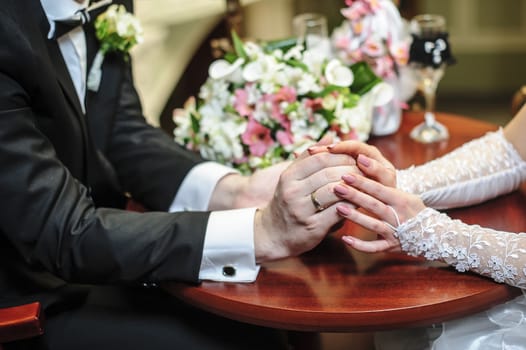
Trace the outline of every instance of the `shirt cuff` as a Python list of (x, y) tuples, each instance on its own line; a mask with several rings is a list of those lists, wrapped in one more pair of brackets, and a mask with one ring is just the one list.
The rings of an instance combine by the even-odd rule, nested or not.
[(254, 219), (256, 208), (241, 209), (212, 212), (209, 218), (205, 239), (202, 259), (199, 276), (200, 280), (209, 280), (225, 282), (252, 282), (256, 280), (260, 267), (255, 263), (254, 234), (253, 230), (254, 224)]
[(229, 167), (213, 162), (204, 162), (193, 167), (185, 177), (169, 209), (170, 212), (183, 211), (204, 211), (208, 209), (209, 202), (215, 187), (221, 178), (230, 173), (237, 173), (237, 171)]

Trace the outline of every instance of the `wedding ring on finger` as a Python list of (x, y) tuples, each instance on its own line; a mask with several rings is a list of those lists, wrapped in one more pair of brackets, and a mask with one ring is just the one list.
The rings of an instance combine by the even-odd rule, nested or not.
[(311, 201), (315, 208), (316, 212), (319, 212), (327, 208), (321, 204), (317, 198), (315, 194), (316, 191), (312, 191), (314, 192), (311, 192), (310, 197)]

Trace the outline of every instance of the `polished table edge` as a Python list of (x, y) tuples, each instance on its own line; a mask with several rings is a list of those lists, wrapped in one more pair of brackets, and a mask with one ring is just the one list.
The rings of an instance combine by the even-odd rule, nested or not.
[[(417, 306), (410, 308), (384, 310), (367, 312), (366, 319), (363, 311), (351, 312), (331, 312), (288, 309), (244, 303), (208, 293), (206, 287), (189, 285), (178, 283), (168, 283), (163, 286), (169, 293), (188, 303), (206, 311), (231, 319), (256, 325), (293, 331), (316, 332), (361, 332), (389, 330), (407, 327), (418, 327), (429, 326), (486, 310), (494, 306), (510, 300), (522, 294), (521, 290), (504, 284), (500, 284), (476, 294), (469, 295), (448, 302)], [(492, 299), (492, 303), (485, 303), (488, 298)]]

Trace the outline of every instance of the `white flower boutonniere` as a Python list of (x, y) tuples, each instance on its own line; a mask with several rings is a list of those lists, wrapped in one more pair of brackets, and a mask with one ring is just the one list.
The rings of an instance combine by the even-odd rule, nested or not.
[(97, 38), (101, 44), (100, 48), (95, 58), (87, 80), (87, 86), (89, 90), (97, 91), (99, 87), (101, 79), (101, 68), (104, 57), (108, 52), (122, 52), (128, 60), (128, 54), (131, 48), (143, 41), (143, 31), (139, 21), (132, 13), (126, 11), (124, 5), (110, 5), (106, 11), (97, 17), (94, 24)]

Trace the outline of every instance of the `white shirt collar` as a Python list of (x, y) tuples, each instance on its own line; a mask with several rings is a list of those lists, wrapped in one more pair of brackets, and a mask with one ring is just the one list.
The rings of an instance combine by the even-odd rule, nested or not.
[(78, 11), (88, 6), (89, 0), (84, 0), (80, 3), (76, 1), (70, 0), (40, 0), (41, 4), (49, 22), (50, 26), (50, 30), (48, 34), (48, 38), (51, 38), (54, 32), (54, 20), (67, 18), (72, 16)]
[(60, 19), (67, 18), (75, 14), (79, 10), (87, 7), (90, 0), (85, 0), (80, 3), (76, 1), (72, 0), (40, 0), (43, 8), (45, 12), (48, 19)]

